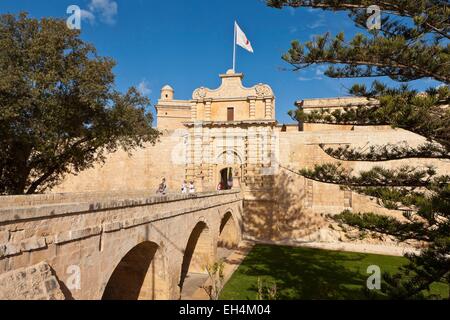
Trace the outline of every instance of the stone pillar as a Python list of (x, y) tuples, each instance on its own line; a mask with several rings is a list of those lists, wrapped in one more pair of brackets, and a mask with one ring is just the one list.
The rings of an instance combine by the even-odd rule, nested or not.
[(209, 160), (208, 165), (208, 175), (209, 183), (212, 188), (214, 191), (216, 187), (214, 173), (214, 168), (213, 164), (215, 163), (214, 154), (214, 147), (215, 139), (212, 135), (212, 132), (209, 138), (208, 149), (208, 156)]
[(203, 160), (203, 128), (201, 124), (194, 125), (194, 148), (193, 152), (194, 164), (194, 176), (195, 176), (194, 180), (197, 192), (203, 192), (203, 166), (202, 168)]
[(251, 119), (255, 119), (256, 115), (256, 97), (249, 97), (249, 118)]
[(191, 120), (193, 121), (197, 120), (197, 102), (195, 101), (196, 102), (191, 102)]
[(189, 129), (189, 135), (187, 141), (187, 146), (186, 150), (187, 154), (186, 159), (187, 160), (186, 167), (186, 178), (189, 183), (189, 180), (194, 180), (195, 176), (195, 171), (194, 152), (195, 148), (194, 147), (195, 142), (194, 127), (193, 127)]
[(235, 166), (233, 169), (233, 188), (231, 189), (240, 189), (241, 187), (241, 175), (240, 170), (239, 168)]
[(205, 121), (211, 121), (211, 107), (212, 101), (213, 100), (209, 99), (205, 101)]
[(273, 118), (272, 111), (272, 99), (265, 99), (265, 119), (271, 119)]
[(247, 134), (248, 134), (248, 157), (247, 162), (252, 166), (256, 165), (257, 163), (258, 149), (257, 151), (258, 146), (257, 139), (257, 134), (256, 127), (250, 127)]

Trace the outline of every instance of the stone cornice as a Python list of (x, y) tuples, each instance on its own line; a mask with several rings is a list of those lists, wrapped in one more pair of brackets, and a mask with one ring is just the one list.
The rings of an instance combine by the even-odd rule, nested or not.
[(253, 119), (255, 120), (233, 121), (193, 121), (183, 122), (184, 126), (191, 127), (196, 125), (200, 125), (210, 127), (236, 126), (244, 126), (263, 125), (265, 126), (270, 125), (275, 126), (279, 123), (275, 120), (263, 120)]
[(155, 108), (162, 108), (166, 107), (177, 108), (189, 108), (190, 106), (191, 101), (189, 100), (166, 100), (162, 101), (160, 100), (155, 106)]
[(195, 99), (191, 100), (191, 102), (196, 103), (202, 103), (207, 101), (216, 102), (234, 102), (255, 100), (256, 101), (273, 100), (276, 98), (273, 96), (264, 96), (260, 97), (254, 96), (244, 96), (240, 97), (236, 97), (218, 98), (203, 98)]

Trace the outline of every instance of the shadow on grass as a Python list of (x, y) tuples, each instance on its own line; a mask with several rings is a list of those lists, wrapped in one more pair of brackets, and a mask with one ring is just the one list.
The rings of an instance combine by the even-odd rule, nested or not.
[(258, 276), (268, 285), (276, 283), (278, 291), (278, 299), (284, 300), (299, 299), (317, 300), (332, 299), (377, 299), (383, 298), (383, 294), (371, 292), (370, 298), (364, 290), (369, 274), (365, 274), (368, 266), (364, 260), (368, 255), (355, 253), (334, 252), (312, 249), (273, 246), (257, 245), (247, 257), (239, 269), (227, 285), (222, 296), (225, 299), (255, 299), (258, 290), (257, 285)]

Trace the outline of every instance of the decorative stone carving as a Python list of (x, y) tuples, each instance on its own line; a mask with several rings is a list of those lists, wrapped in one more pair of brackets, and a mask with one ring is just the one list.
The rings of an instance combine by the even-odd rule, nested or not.
[(262, 84), (258, 84), (255, 88), (256, 95), (259, 97), (270, 96), (272, 95), (272, 91), (270, 87), (267, 85)]
[(203, 99), (207, 96), (207, 92), (206, 88), (202, 87), (197, 89), (196, 89), (193, 94), (193, 98), (196, 99)]
[(204, 87), (197, 88), (193, 93), (192, 98), (194, 100), (201, 100), (210, 99), (214, 100), (219, 99), (230, 99), (252, 97), (254, 96), (257, 99), (265, 98), (269, 97), (273, 98), (273, 92), (270, 86), (266, 84), (259, 83), (259, 84), (250, 88), (243, 86), (242, 82), (243, 74), (228, 73), (225, 75), (221, 75), (222, 82), (219, 88), (215, 89), (212, 89)]

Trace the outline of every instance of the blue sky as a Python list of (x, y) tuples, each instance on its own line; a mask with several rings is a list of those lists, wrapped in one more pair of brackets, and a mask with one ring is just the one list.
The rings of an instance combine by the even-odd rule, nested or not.
[[(307, 98), (332, 97), (345, 95), (353, 83), (369, 82), (374, 79), (339, 80), (326, 78), (323, 74), (324, 67), (314, 67), (297, 72), (283, 71), (288, 65), (281, 60), (281, 55), (289, 49), (291, 40), (307, 41), (314, 35), (329, 31), (335, 34), (341, 31), (351, 35), (358, 31), (345, 13), (336, 13), (307, 9), (289, 9), (279, 10), (266, 7), (262, 0), (176, 0), (169, 1), (139, 0), (0, 0), (0, 13), (17, 13), (24, 10), (34, 17), (52, 17), (67, 18), (66, 10), (69, 5), (75, 4), (83, 9), (82, 38), (95, 45), (100, 55), (113, 57), (117, 63), (115, 70), (117, 88), (122, 91), (133, 85), (141, 88), (154, 105), (159, 97), (160, 87), (169, 83), (175, 90), (175, 99), (190, 99), (194, 89), (201, 86), (216, 88), (220, 83), (219, 75), (232, 67), (233, 21), (237, 21), (252, 43), (255, 53), (251, 54), (242, 49), (237, 48), (237, 71), (245, 74), (244, 85), (249, 86), (262, 82), (271, 85), (277, 97), (277, 120), (286, 123), (292, 122), (287, 113), (293, 106), (294, 101)], [(440, 84), (432, 80), (414, 81), (413, 86), (420, 90)]]

